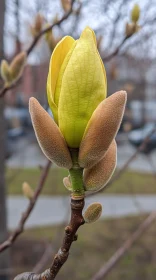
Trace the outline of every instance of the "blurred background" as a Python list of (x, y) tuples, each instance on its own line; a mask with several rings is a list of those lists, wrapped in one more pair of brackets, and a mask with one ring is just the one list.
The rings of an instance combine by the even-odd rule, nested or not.
[[(50, 56), (57, 42), (65, 35), (71, 35), (76, 39), (88, 24), (96, 33), (98, 49), (105, 65), (108, 83), (108, 96), (119, 90), (126, 90), (128, 94), (128, 100), (122, 124), (116, 139), (118, 144), (118, 161), (117, 170), (108, 187), (102, 193), (86, 199), (86, 206), (92, 201), (98, 200), (103, 206), (103, 212), (101, 220), (97, 222), (96, 226), (90, 225), (80, 228), (78, 241), (73, 244), (69, 259), (58, 275), (56, 279), (67, 279), (84, 280), (91, 279), (94, 275), (109, 259), (146, 217), (150, 212), (156, 210), (156, 36), (156, 0), (144, 0), (140, 1), (126, 0), (76, 0), (73, 4), (71, 13), (67, 19), (58, 24), (48, 33), (42, 36), (27, 58), (27, 62), (22, 76), (13, 88), (7, 91), (0, 101), (0, 243), (4, 242), (15, 229), (23, 212), (27, 207), (29, 200), (23, 196), (22, 185), (25, 180), (34, 190), (37, 186), (41, 173), (47, 161), (37, 143), (31, 123), (28, 107), (29, 98), (33, 96), (37, 98), (47, 111), (51, 115), (46, 96), (46, 82)], [(69, 219), (69, 194), (62, 182), (68, 171), (58, 168), (52, 163), (42, 193), (25, 225), (24, 231), (12, 246), (0, 254), (0, 280), (9, 280), (19, 273), (25, 271), (35, 271), (40, 272), (50, 265), (52, 258), (60, 246), (63, 234), (63, 229)], [(20, 52), (28, 49), (40, 31), (49, 25), (57, 21), (70, 10), (72, 4), (70, 0), (55, 1), (51, 0), (0, 0), (0, 59), (4, 58), (10, 62)], [(155, 243), (156, 225), (152, 223), (147, 231), (134, 245), (116, 266), (112, 268), (108, 276), (110, 280), (124, 279), (129, 280), (135, 279), (152, 280), (156, 279), (156, 247)], [(140, 15), (133, 29), (132, 11), (136, 3), (140, 10)], [(0, 87), (3, 88), (3, 82), (1, 78)]]

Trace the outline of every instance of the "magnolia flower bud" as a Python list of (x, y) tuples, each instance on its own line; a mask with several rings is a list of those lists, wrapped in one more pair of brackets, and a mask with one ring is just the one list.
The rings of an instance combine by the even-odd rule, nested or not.
[(9, 85), (12, 80), (12, 77), (10, 72), (10, 68), (8, 62), (6, 60), (2, 60), (1, 65), (1, 69), (0, 67), (2, 79), (6, 82), (5, 83), (6, 86)]
[(14, 82), (20, 77), (23, 71), (26, 61), (26, 53), (24, 52), (20, 52), (19, 54), (15, 56), (15, 57), (11, 63), (10, 66), (10, 70), (12, 78)]
[(34, 192), (30, 185), (26, 182), (23, 182), (22, 187), (23, 192), (24, 196), (31, 200), (33, 198), (34, 194)]
[(90, 204), (86, 210), (83, 216), (86, 223), (92, 223), (98, 220), (100, 217), (102, 213), (102, 205), (99, 203), (95, 202), (95, 203)]
[(140, 13), (140, 8), (138, 4), (135, 4), (131, 12), (131, 18), (132, 22), (137, 23), (138, 19), (139, 21)]
[(68, 36), (64, 37), (57, 45), (51, 57), (47, 82), (47, 92), (49, 104), (54, 116), (54, 118), (60, 129), (67, 143), (70, 148), (79, 148), (87, 124), (92, 114), (96, 108), (106, 97), (107, 85), (105, 69), (97, 49), (95, 34), (88, 26), (82, 33), (79, 39), (75, 41), (72, 37)]

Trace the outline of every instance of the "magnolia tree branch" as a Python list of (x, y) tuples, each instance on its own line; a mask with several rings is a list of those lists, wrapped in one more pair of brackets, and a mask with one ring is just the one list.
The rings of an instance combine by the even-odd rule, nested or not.
[(50, 169), (51, 163), (52, 162), (48, 161), (47, 162), (43, 170), (42, 171), (38, 184), (38, 185), (34, 193), (34, 195), (30, 201), (27, 208), (26, 209), (22, 215), (17, 227), (16, 228), (12, 233), (7, 240), (0, 244), (0, 252), (1, 252), (12, 246), (12, 245), (16, 240), (19, 235), (23, 232), (24, 228), (24, 226), (27, 220), (35, 205), (40, 194), (42, 190), (47, 177), (48, 173)]
[[(61, 237), (62, 239), (62, 232), (66, 225), (68, 220), (68, 218), (67, 219), (67, 221), (65, 221), (59, 226), (58, 227), (57, 231), (55, 235), (55, 237), (52, 241), (52, 243), (47, 244), (47, 245), (43, 254), (40, 259), (36, 264), (33, 269), (34, 274), (35, 273), (39, 273), (43, 271), (43, 270), (47, 264), (49, 260), (50, 257), (51, 259), (52, 254), (54, 254), (56, 250), (59, 246), (58, 247)], [(69, 216), (68, 209), (66, 215), (68, 217)]]
[(129, 239), (126, 240), (124, 244), (120, 247), (108, 261), (104, 266), (102, 266), (100, 270), (93, 276), (91, 280), (103, 280), (115, 266), (125, 254), (133, 245), (142, 235), (142, 234), (146, 232), (153, 223), (154, 222), (156, 221), (156, 212), (154, 211), (155, 212), (151, 212), (147, 218), (142, 222), (135, 232), (131, 235)]
[(73, 242), (77, 240), (77, 236), (76, 234), (79, 227), (85, 223), (84, 219), (82, 215), (82, 211), (84, 207), (84, 197), (81, 197), (78, 199), (71, 198), (71, 218), (68, 226), (65, 227), (65, 231), (63, 241), (61, 246), (58, 252), (55, 256), (52, 263), (50, 268), (40, 274), (36, 274), (32, 272), (23, 273), (15, 277), (15, 280), (23, 280), (23, 279), (27, 280), (31, 279), (34, 280), (38, 280), (42, 279), (51, 280), (55, 279), (56, 276), (59, 271), (68, 258), (70, 248)]
[(129, 36), (125, 36), (122, 40), (121, 42), (114, 51), (110, 54), (104, 57), (103, 56), (103, 61), (106, 62), (110, 60), (119, 53), (120, 50), (127, 40), (128, 39), (133, 35)]
[[(100, 191), (97, 193), (102, 192), (103, 192), (109, 187), (123, 174), (130, 164), (137, 156), (139, 153), (144, 151), (145, 150), (150, 138), (156, 131), (156, 126), (155, 128), (151, 130), (147, 136), (145, 137), (143, 141), (140, 145), (132, 155), (125, 163), (121, 169), (115, 174), (117, 175), (114, 175), (110, 182)], [(96, 193), (92, 193), (87, 196), (94, 196), (95, 194)]]
[[(54, 23), (49, 26), (41, 31), (34, 39), (30, 46), (29, 47), (26, 51), (27, 58), (29, 55), (32, 51), (38, 42), (41, 37), (46, 33), (51, 30), (56, 26), (58, 26), (63, 22), (72, 14), (73, 10), (73, 5), (75, 1), (76, 0), (72, 0), (71, 2), (71, 6), (69, 12), (64, 15), (63, 16), (61, 19)], [(15, 87), (18, 83), (21, 77), (20, 77), (15, 81), (17, 82), (14, 82), (10, 85), (9, 86), (5, 86), (1, 89), (0, 93), (0, 97), (3, 97), (4, 96), (6, 92)]]
[(156, 127), (154, 127), (144, 139), (140, 145), (132, 155), (126, 162), (123, 166), (117, 173), (110, 182), (110, 183), (107, 184), (106, 188), (104, 188), (104, 192), (107, 187), (108, 187), (115, 181), (119, 178), (128, 167), (130, 164), (136, 157), (139, 153), (144, 151), (146, 148), (151, 136), (156, 132)]

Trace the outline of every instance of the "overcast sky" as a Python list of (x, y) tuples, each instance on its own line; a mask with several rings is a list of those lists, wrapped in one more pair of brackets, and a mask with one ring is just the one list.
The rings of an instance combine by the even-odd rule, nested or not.
[[(91, 27), (99, 34), (103, 35), (102, 49), (107, 50), (108, 46), (110, 52), (118, 45), (124, 36), (125, 24), (130, 20), (130, 11), (135, 3), (139, 4), (141, 11), (141, 15), (139, 23), (141, 26), (146, 19), (152, 19), (156, 14), (156, 0), (143, 0), (137, 1), (129, 0), (125, 0), (125, 7), (121, 8), (121, 19), (117, 25), (115, 39), (111, 45), (110, 40), (111, 33), (114, 25), (113, 21), (119, 10), (121, 0), (110, 1), (110, 5), (105, 6), (105, 0), (91, 0), (93, 1), (84, 0), (82, 2), (83, 6), (80, 19), (79, 18), (78, 28), (74, 30), (73, 36), (78, 36), (85, 26), (89, 25)], [(34, 22), (33, 21), (38, 10), (51, 22), (57, 13), (60, 18), (63, 13), (60, 2), (59, 0), (19, 0), (20, 12), (19, 16), (20, 22), (20, 30), (19, 35), (25, 49), (30, 43), (32, 39), (30, 35), (29, 25)], [(5, 46), (6, 54), (10, 55), (14, 53), (14, 36), (16, 33), (15, 0), (7, 0), (5, 23)], [(135, 44), (130, 48), (130, 52), (134, 53), (139, 56), (143, 55), (144, 56), (156, 58), (156, 38), (154, 35), (148, 40), (144, 40), (143, 42)], [(30, 62), (37, 63), (37, 58), (47, 57), (43, 53), (43, 52), (48, 55), (48, 49), (44, 43), (43, 47), (42, 40), (29, 59)], [(139, 38), (142, 38), (143, 34), (151, 32), (156, 33), (156, 21), (153, 25), (145, 27), (137, 34), (125, 44), (125, 47), (133, 42), (139, 41)], [(56, 27), (54, 32), (57, 37), (59, 32), (64, 35), (68, 33), (72, 26), (74, 17), (71, 17), (61, 25), (61, 30)], [(139, 44), (141, 44), (142, 51), (139, 52)]]

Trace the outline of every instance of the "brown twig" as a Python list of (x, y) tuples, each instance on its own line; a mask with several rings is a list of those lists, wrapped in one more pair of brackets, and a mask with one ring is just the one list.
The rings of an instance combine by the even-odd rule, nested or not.
[[(136, 150), (133, 155), (129, 158), (123, 166), (116, 174), (106, 186), (97, 193), (104, 192), (108, 187), (110, 187), (117, 179), (121, 178), (120, 177), (128, 167), (131, 162), (135, 159), (137, 155), (145, 149), (147, 144), (148, 144), (150, 138), (156, 131), (156, 126), (155, 128), (151, 130), (147, 136), (146, 136), (141, 144)], [(91, 193), (86, 196), (94, 196), (96, 193)]]
[[(45, 267), (52, 255), (53, 254), (54, 254), (62, 236), (62, 231), (66, 225), (67, 221), (65, 221), (59, 226), (58, 227), (55, 238), (53, 239), (52, 243), (49, 243), (46, 247), (44, 252), (41, 258), (36, 264), (33, 269), (33, 272), (36, 273), (40, 273)], [(67, 210), (66, 216), (68, 217), (68, 212)], [(68, 218), (67, 219), (68, 221)]]
[(125, 242), (115, 253), (101, 269), (93, 276), (91, 280), (100, 280), (105, 278), (108, 274), (120, 260), (130, 248), (131, 248), (135, 241), (137, 241), (145, 231), (147, 231), (154, 221), (156, 221), (156, 212), (154, 211), (155, 212), (151, 212), (148, 217), (144, 220), (135, 232), (131, 235), (129, 239), (125, 241)]
[(7, 240), (0, 244), (0, 252), (4, 251), (5, 250), (11, 246), (15, 241), (19, 235), (23, 232), (25, 223), (27, 220), (34, 207), (41, 192), (48, 174), (51, 164), (50, 160), (49, 162), (48, 160), (41, 174), (36, 190), (35, 190), (33, 198), (30, 201), (27, 208), (23, 214), (22, 215), (17, 227), (9, 237)]
[[(71, 7), (69, 11), (64, 15), (63, 16), (61, 19), (54, 23), (49, 26), (41, 31), (34, 39), (30, 46), (29, 47), (26, 51), (27, 57), (30, 54), (38, 42), (41, 37), (46, 33), (51, 30), (56, 26), (58, 26), (70, 16), (73, 10), (73, 5), (75, 1), (76, 0), (72, 0), (71, 3)], [(7, 91), (15, 87), (18, 83), (21, 77), (19, 77), (19, 79), (15, 82), (9, 86), (4, 86), (0, 91), (0, 97), (3, 97)]]
[(139, 153), (144, 151), (148, 143), (150, 138), (156, 131), (156, 126), (155, 128), (151, 130), (147, 136), (145, 137), (143, 141), (140, 145), (136, 150), (133, 155), (129, 158), (123, 166), (116, 174), (113, 178), (106, 186), (102, 191), (104, 191), (118, 179), (128, 167), (130, 163), (134, 160)]
[(56, 276), (61, 268), (68, 258), (70, 248), (73, 242), (77, 240), (77, 236), (76, 234), (79, 227), (85, 223), (84, 219), (82, 215), (82, 211), (84, 207), (84, 197), (82, 197), (78, 199), (71, 198), (71, 217), (69, 225), (65, 228), (64, 238), (62, 244), (62, 245), (58, 252), (55, 256), (53, 261), (51, 267), (42, 273), (40, 274), (36, 274), (32, 272), (28, 273), (30, 272), (23, 273), (15, 277), (15, 280), (23, 280), (21, 279), (27, 280), (31, 279), (34, 280), (38, 280), (42, 279), (51, 280), (55, 279)]
[(125, 36), (121, 42), (113, 52), (105, 57), (102, 58), (103, 62), (106, 62), (110, 60), (119, 53), (120, 50), (123, 45), (124, 45), (128, 38), (132, 37), (130, 36)]

